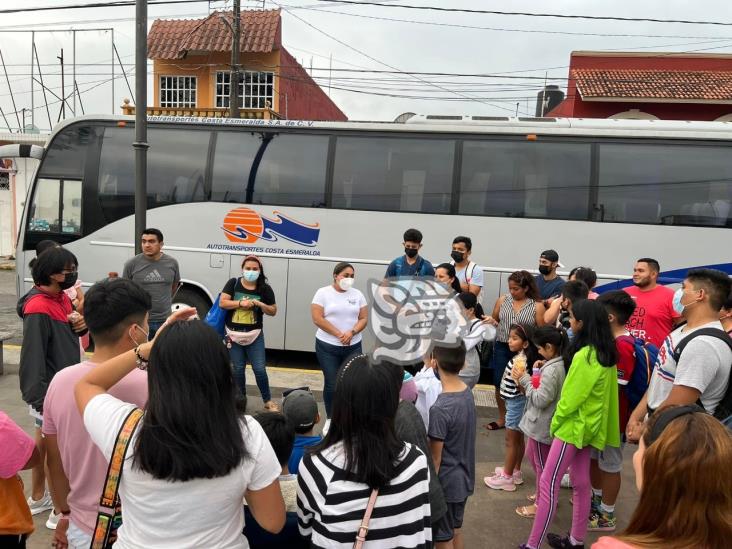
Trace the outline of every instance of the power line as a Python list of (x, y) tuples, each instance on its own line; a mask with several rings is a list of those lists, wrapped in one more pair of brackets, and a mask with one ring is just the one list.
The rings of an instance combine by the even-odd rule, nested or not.
[[(94, 8), (106, 8), (134, 6), (136, 4), (135, 0), (117, 0), (119, 1), (88, 3), (90, 4), (72, 4), (48, 6), (44, 6), (17, 8), (9, 8), (0, 10), (0, 14), (8, 14), (28, 12), (36, 12)], [(151, 6), (157, 5), (176, 4), (205, 3), (208, 0), (148, 0), (148, 5)]]
[[(408, 74), (403, 71), (400, 71), (398, 68), (381, 61), (378, 59), (360, 50), (324, 31), (313, 25), (301, 17), (291, 12), (289, 9), (274, 1), (273, 3), (283, 9), (293, 17), (322, 34), (344, 46), (381, 65), (387, 67), (403, 74)], [(511, 110), (499, 105), (492, 105), (489, 103), (482, 101), (485, 103), (496, 108), (503, 110)], [(471, 99), (470, 97), (458, 92), (451, 92), (457, 95), (461, 95), (467, 99)], [(412, 75), (416, 79), (428, 83), (430, 83), (416, 75)], [(435, 87), (439, 89), (446, 90), (444, 87), (438, 85), (432, 84)]]
[[(512, 16), (521, 16), (547, 18), (574, 19), (608, 21), (665, 23), (700, 25), (732, 26), (732, 22), (696, 20), (645, 18), (640, 18), (613, 16), (602, 16), (580, 15), (546, 13), (516, 12), (462, 8), (451, 8), (405, 4), (388, 4), (370, 1), (340, 0), (339, 4), (352, 5), (375, 6), (381, 7), (418, 10), (457, 13), (480, 14)], [(315, 0), (319, 2), (326, 2), (330, 0)]]
[(315, 11), (366, 19), (424, 25), (444, 27), (503, 32), (579, 36), (651, 38), (655, 39), (668, 38), (709, 40), (728, 40), (730, 37), (714, 36), (665, 35), (658, 35), (623, 33), (599, 33), (532, 29), (492, 27), (430, 21), (413, 20), (344, 12), (326, 8), (315, 8), (304, 6), (289, 6), (291, 9), (299, 9)]

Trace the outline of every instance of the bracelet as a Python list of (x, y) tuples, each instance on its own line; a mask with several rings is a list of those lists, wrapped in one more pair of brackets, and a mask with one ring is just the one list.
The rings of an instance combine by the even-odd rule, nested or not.
[(141, 370), (147, 370), (148, 364), (148, 360), (147, 360), (143, 357), (139, 351), (139, 346), (135, 347), (134, 351), (136, 358), (135, 363), (136, 361), (137, 368)]

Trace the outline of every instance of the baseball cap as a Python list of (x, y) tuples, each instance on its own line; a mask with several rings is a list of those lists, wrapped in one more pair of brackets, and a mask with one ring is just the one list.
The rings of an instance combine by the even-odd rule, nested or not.
[(558, 263), (560, 267), (564, 267), (559, 262), (559, 256), (558, 252), (552, 249), (543, 251), (540, 255), (540, 258), (543, 258), (549, 261)]
[(296, 389), (288, 394), (284, 399), (282, 405), (282, 412), (289, 421), (297, 428), (310, 427), (314, 425), (316, 416), (318, 415), (318, 408), (314, 397), (310, 391), (301, 389)]

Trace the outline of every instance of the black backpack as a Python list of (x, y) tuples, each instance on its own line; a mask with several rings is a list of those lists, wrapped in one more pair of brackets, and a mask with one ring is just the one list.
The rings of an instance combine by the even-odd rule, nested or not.
[[(724, 331), (718, 328), (713, 328), (702, 328), (695, 331), (681, 340), (676, 346), (674, 350), (673, 357), (677, 364), (685, 347), (695, 338), (699, 336), (710, 336), (721, 340), (727, 344), (732, 352), (732, 338)], [(726, 391), (714, 412), (713, 416), (726, 424), (732, 419), (732, 368), (728, 378)], [(703, 408), (700, 398), (696, 403)]]

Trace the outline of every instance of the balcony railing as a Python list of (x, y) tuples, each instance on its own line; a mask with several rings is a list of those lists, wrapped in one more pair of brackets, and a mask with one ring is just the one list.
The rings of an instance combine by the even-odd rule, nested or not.
[[(229, 108), (201, 107), (192, 108), (188, 107), (147, 107), (146, 111), (149, 116), (169, 116), (192, 117), (223, 118), (229, 118)], [(248, 108), (250, 109), (242, 108), (240, 111), (240, 118), (251, 119), (282, 119), (281, 115), (270, 108), (256, 109)], [(131, 104), (129, 99), (125, 99), (121, 108), (124, 115), (134, 115), (136, 110), (135, 106)]]

